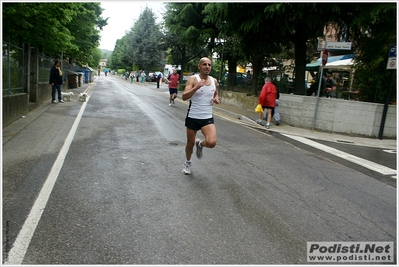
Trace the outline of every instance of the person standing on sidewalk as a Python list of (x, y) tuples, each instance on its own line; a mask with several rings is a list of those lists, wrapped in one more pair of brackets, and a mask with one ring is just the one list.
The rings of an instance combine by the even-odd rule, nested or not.
[[(270, 127), (270, 122), (274, 112), (274, 109), (276, 105), (277, 94), (277, 90), (276, 86), (272, 83), (270, 76), (265, 78), (265, 83), (262, 89), (258, 99), (258, 104), (261, 104), (264, 110), (266, 110), (267, 114), (266, 123), (265, 125), (268, 130)], [(263, 115), (262, 113), (259, 113), (259, 120), (256, 122), (260, 123), (262, 121)]]
[(276, 102), (274, 110), (274, 118), (276, 122), (276, 126), (280, 125), (281, 123), (281, 117), (279, 111), (280, 99), (279, 101), (280, 94), (276, 86), (277, 95), (276, 99), (275, 103)]
[[(187, 140), (185, 149), (186, 159), (183, 170), (184, 174), (191, 174), (191, 157), (194, 145), (196, 146), (196, 155), (199, 160), (202, 156), (202, 151), (203, 147), (213, 148), (216, 144), (216, 128), (214, 124), (212, 103), (220, 104), (220, 101), (217, 88), (218, 84), (217, 80), (209, 75), (212, 67), (212, 63), (210, 59), (206, 57), (200, 59), (198, 66), (199, 72), (200, 73), (189, 77), (182, 95), (183, 101), (190, 99), (189, 107), (185, 121)], [(203, 141), (196, 137), (196, 134), (200, 129), (205, 138)]]
[(144, 83), (145, 81), (146, 75), (143, 69), (141, 72), (141, 82)]
[[(281, 124), (281, 117), (279, 111), (280, 100), (279, 99), (280, 95), (278, 90), (276, 86), (277, 96), (277, 97), (275, 101), (276, 102), (274, 110), (274, 115), (273, 115), (276, 122), (275, 125), (278, 126)], [(263, 116), (263, 120), (267, 121), (268, 115), (268, 111), (266, 108)]]
[(134, 74), (133, 71), (129, 73), (131, 74), (129, 75), (130, 79), (130, 83), (132, 83), (134, 78)]
[(173, 73), (168, 76), (165, 80), (166, 83), (168, 83), (169, 91), (170, 95), (170, 99), (169, 106), (174, 105), (174, 100), (177, 96), (178, 92), (178, 88), (180, 76), (179, 75), (176, 68), (174, 68), (173, 71)]
[(334, 80), (332, 78), (331, 74), (327, 74), (326, 77), (325, 93), (327, 98), (331, 98), (331, 94), (334, 89)]
[(52, 103), (57, 103), (57, 101), (55, 100), (56, 94), (56, 90), (58, 94), (58, 102), (64, 103), (64, 101), (62, 99), (61, 90), (61, 86), (63, 83), (63, 81), (62, 72), (60, 68), (61, 64), (60, 61), (55, 61), (55, 63), (53, 67), (51, 68), (50, 73), (50, 77), (49, 82), (52, 86)]
[(156, 80), (157, 78), (157, 88), (160, 88), (161, 84), (162, 86), (162, 81), (163, 77), (162, 72), (164, 70), (160, 70), (162, 71), (158, 74)]

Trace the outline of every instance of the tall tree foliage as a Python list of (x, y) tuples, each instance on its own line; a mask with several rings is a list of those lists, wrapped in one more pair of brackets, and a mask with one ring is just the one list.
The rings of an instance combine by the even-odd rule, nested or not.
[(126, 49), (128, 46), (128, 36), (126, 35), (119, 39), (117, 40), (109, 62), (109, 67), (113, 69), (129, 69), (132, 64), (132, 62), (127, 60), (126, 54), (127, 55)]
[(275, 20), (281, 36), (284, 36), (285, 40), (293, 44), (295, 52), (295, 78), (294, 93), (299, 94), (305, 94), (305, 75), (307, 60), (308, 41), (313, 39), (314, 40), (323, 35), (324, 26), (329, 22), (331, 17), (339, 13), (339, 9), (336, 4), (328, 3), (277, 3), (269, 6), (266, 13), (268, 18)]
[[(252, 84), (255, 95), (263, 84), (263, 80), (257, 78), (261, 76), (265, 58), (269, 58), (273, 55), (278, 53), (282, 50), (280, 43), (284, 41), (274, 20), (266, 17), (266, 9), (271, 3), (211, 3), (206, 8), (206, 12), (207, 16), (206, 21), (211, 21), (220, 27), (220, 36), (227, 41), (225, 46), (229, 52), (233, 48), (234, 53), (226, 53), (226, 59), (228, 60), (229, 72), (234, 75), (229, 75), (228, 83), (228, 87), (236, 85), (236, 81), (235, 76), (237, 63), (244, 59), (248, 62), (251, 62), (254, 72)], [(239, 45), (236, 47), (237, 41)]]
[(197, 59), (203, 56), (211, 57), (211, 52), (215, 45), (215, 39), (217, 35), (217, 29), (214, 24), (204, 22), (204, 16), (203, 11), (207, 3), (184, 3), (172, 2), (166, 4), (166, 12), (164, 17), (167, 34), (168, 45), (174, 62), (179, 62), (183, 71), (187, 71), (186, 67), (191, 60)]
[(160, 25), (156, 24), (155, 16), (151, 9), (146, 7), (133, 27), (128, 35), (126, 50), (125, 49), (126, 56), (126, 60), (130, 62), (141, 69), (148, 70), (158, 70), (163, 69), (164, 61), (163, 53), (166, 49), (162, 32), (160, 30)]
[[(359, 90), (359, 99), (363, 101), (383, 103), (391, 85), (391, 78), (392, 72), (397, 72), (394, 70), (386, 70), (389, 50), (391, 45), (396, 45), (397, 39), (397, 20), (396, 13), (397, 15), (396, 3), (385, 3), (377, 4), (365, 3), (361, 5), (356, 5), (342, 4), (342, 9), (346, 14), (350, 14), (352, 19), (350, 22), (350, 34), (353, 41), (356, 54), (354, 81), (354, 87)], [(394, 74), (393, 87), (389, 102), (396, 102), (397, 92), (396, 93), (397, 76)]]
[[(233, 45), (238, 39), (239, 45), (234, 51), (234, 53), (227, 53), (226, 58), (229, 63), (229, 73), (236, 74), (235, 65), (243, 59), (252, 63), (253, 73), (253, 82), (252, 84), (255, 95), (263, 84), (263, 82), (260, 78), (262, 73), (262, 69), (265, 58), (269, 58), (273, 55), (281, 52), (281, 44), (283, 36), (280, 33), (279, 24), (271, 18), (266, 17), (266, 9), (272, 3), (213, 3), (208, 5), (206, 9), (207, 19), (217, 24), (220, 28), (220, 36), (236, 36), (233, 39), (227, 38), (226, 48), (230, 46), (229, 40), (233, 41)], [(228, 86), (234, 86), (236, 81), (235, 75), (229, 75)]]
[(99, 3), (80, 2), (65, 2), (55, 3), (27, 2), (23, 3), (16, 2), (12, 3), (3, 3), (3, 40), (9, 41), (20, 45), (25, 42), (38, 49), (42, 52), (48, 55), (58, 58), (63, 54), (68, 57), (73, 58), (79, 63), (84, 64), (98, 64), (98, 62), (93, 62), (95, 59), (96, 50), (99, 45), (100, 31), (107, 24), (107, 20), (101, 17), (102, 10)]

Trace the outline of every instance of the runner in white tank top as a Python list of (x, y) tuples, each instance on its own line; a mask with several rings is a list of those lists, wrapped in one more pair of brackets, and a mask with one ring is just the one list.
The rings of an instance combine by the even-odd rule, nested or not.
[[(188, 117), (196, 119), (208, 119), (213, 117), (213, 113), (212, 106), (214, 96), (216, 88), (214, 78), (210, 76), (207, 77), (212, 82), (208, 87), (206, 84), (196, 91), (191, 97), (188, 111), (187, 116)], [(197, 74), (193, 76), (195, 76), (198, 82), (202, 81), (201, 80), (200, 76)]]
[[(194, 145), (196, 145), (197, 150), (196, 151), (197, 159), (202, 157), (202, 147), (214, 148), (216, 144), (216, 129), (214, 125), (212, 103), (220, 104), (217, 89), (218, 85), (217, 80), (209, 75), (211, 70), (212, 64), (211, 60), (206, 57), (200, 59), (198, 67), (200, 74), (191, 76), (187, 82), (182, 95), (182, 100), (190, 100), (189, 106), (185, 123), (187, 138), (186, 148), (185, 146), (186, 161), (184, 165), (183, 173), (187, 174), (191, 174), (191, 157)], [(196, 134), (200, 129), (206, 139), (202, 141), (198, 138), (196, 138)]]

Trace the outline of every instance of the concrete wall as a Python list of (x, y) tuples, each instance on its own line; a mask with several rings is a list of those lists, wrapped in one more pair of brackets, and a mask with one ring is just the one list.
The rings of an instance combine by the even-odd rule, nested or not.
[(18, 119), (29, 111), (28, 105), (29, 95), (26, 93), (22, 93), (20, 94), (16, 94), (7, 96), (3, 96), (3, 104), (2, 102), (3, 108), (3, 127), (10, 124)]
[[(320, 97), (315, 122), (315, 129), (326, 132), (352, 134), (370, 137), (378, 137), (384, 105), (380, 104), (354, 101), (331, 98), (329, 99)], [(317, 98), (313, 97), (287, 94), (280, 94), (280, 106), (279, 110), (283, 123), (299, 127), (308, 128), (313, 128), (314, 116)], [(254, 111), (258, 98), (253, 96), (248, 96), (244, 93), (240, 93), (227, 91), (222, 91), (221, 95), (223, 103)], [(389, 105), (383, 133), (383, 137), (396, 138), (397, 130), (397, 109), (396, 105)]]

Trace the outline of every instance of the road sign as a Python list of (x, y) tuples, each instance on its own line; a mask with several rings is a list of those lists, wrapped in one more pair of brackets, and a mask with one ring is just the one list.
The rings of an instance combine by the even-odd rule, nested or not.
[(395, 58), (397, 57), (396, 53), (397, 55), (397, 46), (395, 45), (393, 45), (390, 47), (389, 56), (387, 57), (391, 58)]
[(396, 57), (391, 57), (393, 58), (389, 58), (387, 64), (387, 69), (395, 69), (397, 68)]
[(350, 42), (327, 42), (326, 47), (326, 49), (335, 50), (351, 50), (351, 47), (352, 43)]
[(322, 39), (318, 39), (318, 42), (317, 51), (323, 51), (325, 48), (325, 41)]
[(328, 60), (328, 51), (326, 48), (323, 52), (322, 57), (322, 65), (325, 66)]
[(397, 51), (396, 45), (392, 45), (390, 48), (388, 61), (387, 64), (387, 69), (397, 69), (396, 55), (396, 51)]

